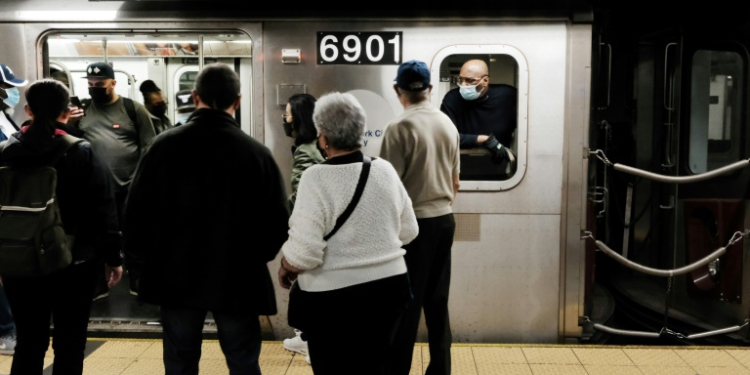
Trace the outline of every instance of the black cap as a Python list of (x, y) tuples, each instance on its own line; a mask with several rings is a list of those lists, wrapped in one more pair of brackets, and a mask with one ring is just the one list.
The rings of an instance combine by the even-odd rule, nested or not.
[(97, 62), (91, 64), (87, 66), (86, 73), (87, 73), (86, 78), (95, 78), (114, 79), (115, 77), (113, 69), (109, 64), (102, 62)]
[(397, 76), (395, 80), (398, 87), (401, 89), (408, 91), (421, 91), (427, 89), (430, 84), (430, 70), (424, 62), (416, 60), (411, 60), (401, 64), (398, 69)]
[(176, 97), (176, 104), (178, 110), (187, 108), (194, 109), (195, 107), (192, 96), (192, 90), (182, 90), (177, 92)]
[(161, 89), (151, 80), (144, 80), (139, 87), (139, 89), (143, 94), (157, 92), (161, 91)]

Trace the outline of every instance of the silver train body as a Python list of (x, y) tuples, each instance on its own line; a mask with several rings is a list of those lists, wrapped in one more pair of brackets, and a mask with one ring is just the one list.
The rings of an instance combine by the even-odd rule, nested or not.
[[(636, 32), (637, 17), (629, 28), (608, 27), (594, 8), (560, 6), (542, 2), (539, 7), (528, 6), (457, 15), (447, 7), (430, 12), (341, 12), (328, 9), (293, 10), (281, 5), (245, 12), (227, 2), (112, 2), (4, 1), (0, 10), (0, 60), (13, 68), (17, 76), (33, 80), (56, 75), (68, 80), (75, 96), (88, 97), (83, 70), (89, 62), (107, 60), (116, 68), (119, 94), (143, 101), (138, 87), (144, 79), (153, 79), (169, 99), (169, 116), (176, 120), (176, 90), (190, 88), (196, 72), (208, 61), (231, 64), (242, 78), (242, 103), (238, 116), (242, 129), (271, 149), (287, 181), (291, 172), (291, 140), (284, 135), (280, 117), (289, 95), (303, 91), (318, 97), (330, 91), (350, 92), (360, 100), (368, 114), (365, 154), (377, 155), (384, 125), (402, 111), (392, 88), (398, 62), (419, 59), (431, 66), (433, 90), (431, 101), (438, 108), (464, 60), (476, 56), (490, 62), (491, 83), (509, 83), (518, 88), (518, 125), (513, 146), (519, 159), (517, 172), (507, 180), (463, 180), (453, 208), (458, 223), (453, 249), (450, 311), (454, 342), (583, 342), (598, 335), (586, 319), (596, 315), (600, 289), (607, 295), (617, 294), (618, 282), (603, 282), (610, 275), (625, 273), (594, 247), (588, 232), (634, 262), (658, 269), (673, 269), (689, 263), (686, 201), (698, 197), (711, 201), (704, 204), (715, 211), (726, 204), (745, 213), (743, 195), (721, 187), (748, 179), (746, 170), (710, 183), (714, 190), (686, 195), (677, 186), (631, 180), (590, 153), (599, 149), (613, 161), (664, 175), (678, 176), (699, 173), (748, 157), (745, 136), (747, 99), (730, 98), (731, 85), (747, 87), (747, 52), (737, 47), (735, 55), (706, 52), (691, 61), (686, 54), (697, 48), (677, 25), (660, 34)], [(750, 310), (748, 278), (742, 274), (723, 275), (724, 263), (712, 263), (718, 289), (733, 282), (732, 299), (689, 286), (693, 279), (674, 277), (668, 294), (671, 320), (681, 308), (700, 320), (706, 330), (741, 323)], [(726, 125), (718, 141), (691, 154), (684, 149), (708, 142), (699, 122), (720, 114), (713, 109), (689, 116), (693, 95), (711, 89), (710, 104), (733, 100), (735, 107), (722, 106)], [(262, 318), (277, 340), (292, 334), (286, 321), (287, 291), (277, 287), (278, 315)], [(698, 63), (733, 73), (702, 72), (691, 79), (687, 72)], [(732, 262), (746, 263), (745, 241), (739, 241), (739, 255)], [(666, 306), (646, 306), (629, 297), (651, 314)], [(624, 290), (634, 292), (645, 282), (632, 281)], [(268, 265), (273, 275), (278, 267), (278, 259)], [(23, 111), (16, 110), (14, 118), (23, 122)], [(744, 229), (744, 217), (733, 225)], [(733, 334), (745, 337), (745, 328)], [(656, 282), (667, 286), (667, 277)]]

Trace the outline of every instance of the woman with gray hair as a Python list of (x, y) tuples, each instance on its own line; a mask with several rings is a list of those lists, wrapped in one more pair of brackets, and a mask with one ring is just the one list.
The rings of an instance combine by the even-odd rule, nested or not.
[[(307, 337), (312, 367), (315, 374), (336, 374), (346, 372), (362, 374), (386, 374), (387, 351), (393, 339), (397, 324), (411, 296), (403, 248), (418, 235), (418, 227), (411, 201), (395, 169), (384, 159), (372, 159), (361, 152), (366, 116), (363, 108), (351, 94), (333, 92), (317, 100), (313, 116), (320, 148), (325, 151), (328, 160), (307, 169), (300, 180), (296, 204), (289, 221), (289, 237), (282, 247), (283, 256), (278, 274), (281, 286), (288, 289), (296, 282), (290, 297), (289, 324), (304, 331)], [(364, 325), (368, 332), (367, 338), (354, 345), (342, 344), (342, 340), (351, 334), (351, 328)], [(368, 353), (370, 359), (364, 367), (358, 358), (361, 352)]]

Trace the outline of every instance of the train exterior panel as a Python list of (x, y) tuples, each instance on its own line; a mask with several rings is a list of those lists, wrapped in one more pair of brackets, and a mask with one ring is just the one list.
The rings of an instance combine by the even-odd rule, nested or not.
[[(288, 183), (291, 167), (290, 140), (284, 134), (279, 117), (290, 93), (306, 92), (318, 97), (330, 91), (352, 92), (368, 112), (368, 134), (363, 152), (377, 157), (383, 126), (403, 110), (392, 89), (398, 63), (412, 59), (424, 60), (431, 68), (433, 85), (432, 103), (438, 107), (463, 56), (497, 56), (513, 62), (509, 71), (498, 67), (496, 75), (519, 89), (519, 124), (515, 139), (520, 161), (517, 173), (507, 181), (464, 181), (454, 207), (458, 222), (454, 247), (450, 306), (454, 340), (474, 342), (556, 342), (564, 336), (579, 337), (578, 317), (581, 306), (580, 264), (568, 265), (576, 257), (561, 250), (566, 247), (572, 253), (580, 252), (581, 240), (562, 241), (565, 235), (579, 230), (565, 228), (566, 223), (581, 225), (580, 219), (565, 217), (569, 208), (581, 212), (585, 186), (580, 185), (569, 195), (567, 170), (582, 175), (580, 152), (587, 122), (588, 89), (585, 74), (590, 68), (591, 25), (574, 25), (564, 20), (540, 22), (535, 20), (492, 21), (388, 20), (353, 21), (324, 19), (282, 21), (278, 20), (241, 21), (223, 18), (210, 23), (193, 20), (137, 20), (119, 16), (105, 22), (80, 22), (60, 23), (50, 19), (31, 22), (8, 20), (1, 26), (5, 35), (19, 35), (21, 40), (4, 40), (1, 48), (24, 51), (3, 62), (19, 68), (21, 77), (40, 78), (47, 75), (50, 67), (60, 66), (70, 70), (77, 95), (87, 96), (81, 70), (97, 56), (52, 56), (61, 49), (51, 40), (60, 37), (106, 35), (110, 46), (129, 35), (204, 35), (204, 41), (214, 35), (235, 33), (252, 46), (248, 53), (227, 62), (238, 66), (244, 89), (241, 116), (243, 129), (271, 149)], [(321, 64), (318, 34), (324, 32), (358, 36), (364, 33), (397, 33), (402, 44), (396, 60), (379, 64)], [(119, 94), (141, 99), (136, 86), (147, 76), (171, 94), (175, 85), (174, 67), (186, 61), (171, 57), (107, 56), (117, 70), (129, 71), (127, 88), (118, 80)], [(276, 289), (280, 314), (268, 318), (277, 339), (292, 334), (286, 322), (287, 290)], [(299, 50), (299, 63), (282, 63), (282, 50)], [(268, 265), (275, 274), (278, 260)], [(570, 148), (571, 131), (576, 145)], [(423, 326), (419, 335), (424, 338), (426, 333)], [(96, 2), (88, 6), (107, 7)], [(166, 70), (154, 66), (165, 63)], [(576, 156), (566, 155), (573, 150)]]

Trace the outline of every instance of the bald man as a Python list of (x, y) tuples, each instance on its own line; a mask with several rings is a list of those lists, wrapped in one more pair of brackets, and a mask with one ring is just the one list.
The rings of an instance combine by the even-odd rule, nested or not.
[(482, 147), (489, 149), (493, 156), (493, 161), (501, 161), (505, 154), (501, 153), (503, 147), (510, 147), (513, 142), (513, 134), (517, 125), (517, 91), (515, 87), (505, 84), (490, 84), (488, 65), (482, 60), (475, 59), (464, 62), (457, 79), (459, 87), (451, 90), (446, 94), (441, 105), (441, 110), (449, 116), (459, 131), (460, 137), (460, 147), (464, 149)]

